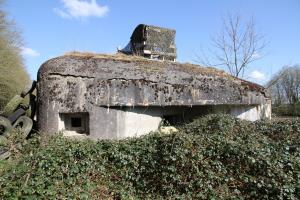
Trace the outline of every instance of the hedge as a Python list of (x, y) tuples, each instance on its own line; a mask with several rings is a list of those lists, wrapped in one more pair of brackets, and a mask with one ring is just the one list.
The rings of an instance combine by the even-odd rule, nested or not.
[(300, 123), (296, 120), (281, 122), (260, 121), (255, 123), (238, 120), (226, 115), (211, 115), (200, 118), (189, 124), (178, 127), (179, 132), (166, 135), (154, 132), (142, 137), (116, 141), (102, 140), (98, 141), (69, 139), (58, 135), (47, 137), (34, 137), (16, 151), (14, 160), (6, 162), (11, 165), (0, 171), (0, 196), (6, 199), (13, 198), (36, 199), (42, 198), (51, 199), (207, 199), (300, 199)]
[(273, 113), (278, 116), (287, 116), (300, 117), (300, 102), (296, 102), (298, 103), (290, 104), (286, 104), (276, 105), (272, 106), (272, 113)]

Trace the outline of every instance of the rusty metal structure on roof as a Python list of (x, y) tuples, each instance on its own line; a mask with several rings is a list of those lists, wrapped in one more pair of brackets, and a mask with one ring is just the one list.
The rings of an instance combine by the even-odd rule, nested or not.
[(160, 27), (141, 24), (136, 27), (131, 36), (129, 44), (123, 49), (119, 51), (124, 53), (129, 54), (141, 56), (152, 59), (165, 60), (175, 61), (177, 56), (176, 49), (175, 41), (175, 37), (176, 31), (174, 30)]

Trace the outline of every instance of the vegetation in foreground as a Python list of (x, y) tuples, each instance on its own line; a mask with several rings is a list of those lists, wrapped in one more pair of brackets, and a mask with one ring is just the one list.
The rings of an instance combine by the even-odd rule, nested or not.
[(140, 138), (115, 141), (101, 140), (103, 141), (77, 140), (67, 139), (59, 135), (48, 138), (35, 137), (25, 144), (16, 148), (13, 161), (6, 161), (6, 163), (0, 163), (1, 170), (0, 183), (0, 196), (5, 199), (12, 198), (23, 198), (38, 199), (42, 197), (48, 199), (169, 199), (300, 199), (300, 122), (296, 120), (281, 122), (270, 122), (264, 121), (252, 123), (238, 120), (226, 115), (211, 115), (206, 117), (200, 118), (191, 123), (180, 127), (180, 132), (167, 135), (153, 133)]

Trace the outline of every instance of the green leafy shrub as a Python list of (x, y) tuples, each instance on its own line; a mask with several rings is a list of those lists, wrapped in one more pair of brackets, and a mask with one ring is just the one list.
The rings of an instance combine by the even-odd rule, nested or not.
[(275, 115), (280, 116), (289, 116), (300, 117), (300, 102), (297, 102), (293, 104), (286, 104), (276, 105), (272, 106), (272, 111)]
[(21, 198), (37, 199), (42, 198), (74, 199), (173, 199), (300, 199), (300, 125), (299, 121), (275, 122), (262, 121), (253, 123), (238, 120), (226, 115), (210, 115), (206, 117), (200, 118), (189, 124), (179, 127), (180, 132), (167, 135), (152, 133), (144, 137), (115, 141), (103, 140), (99, 141), (81, 140), (72, 140), (58, 135), (50, 137), (35, 138), (28, 143), (23, 145), (22, 155), (15, 164), (1, 173), (0, 180), (0, 195), (4, 198)]

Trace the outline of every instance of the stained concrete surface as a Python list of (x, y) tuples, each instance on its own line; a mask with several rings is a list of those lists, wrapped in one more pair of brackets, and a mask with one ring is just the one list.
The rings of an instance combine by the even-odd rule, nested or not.
[(88, 113), (89, 129), (87, 134), (92, 138), (122, 138), (130, 136), (138, 136), (157, 129), (162, 119), (169, 112), (178, 115), (182, 114), (182, 109), (191, 108), (189, 115), (199, 115), (214, 112), (225, 112), (244, 119), (253, 120), (264, 118), (270, 118), (270, 97), (262, 86), (234, 77), (222, 71), (190, 64), (184, 64), (168, 61), (156, 61), (133, 56), (115, 55), (101, 55), (75, 53), (51, 59), (42, 65), (38, 74), (38, 127), (42, 132), (54, 133), (64, 128), (59, 117), (61, 113)]

